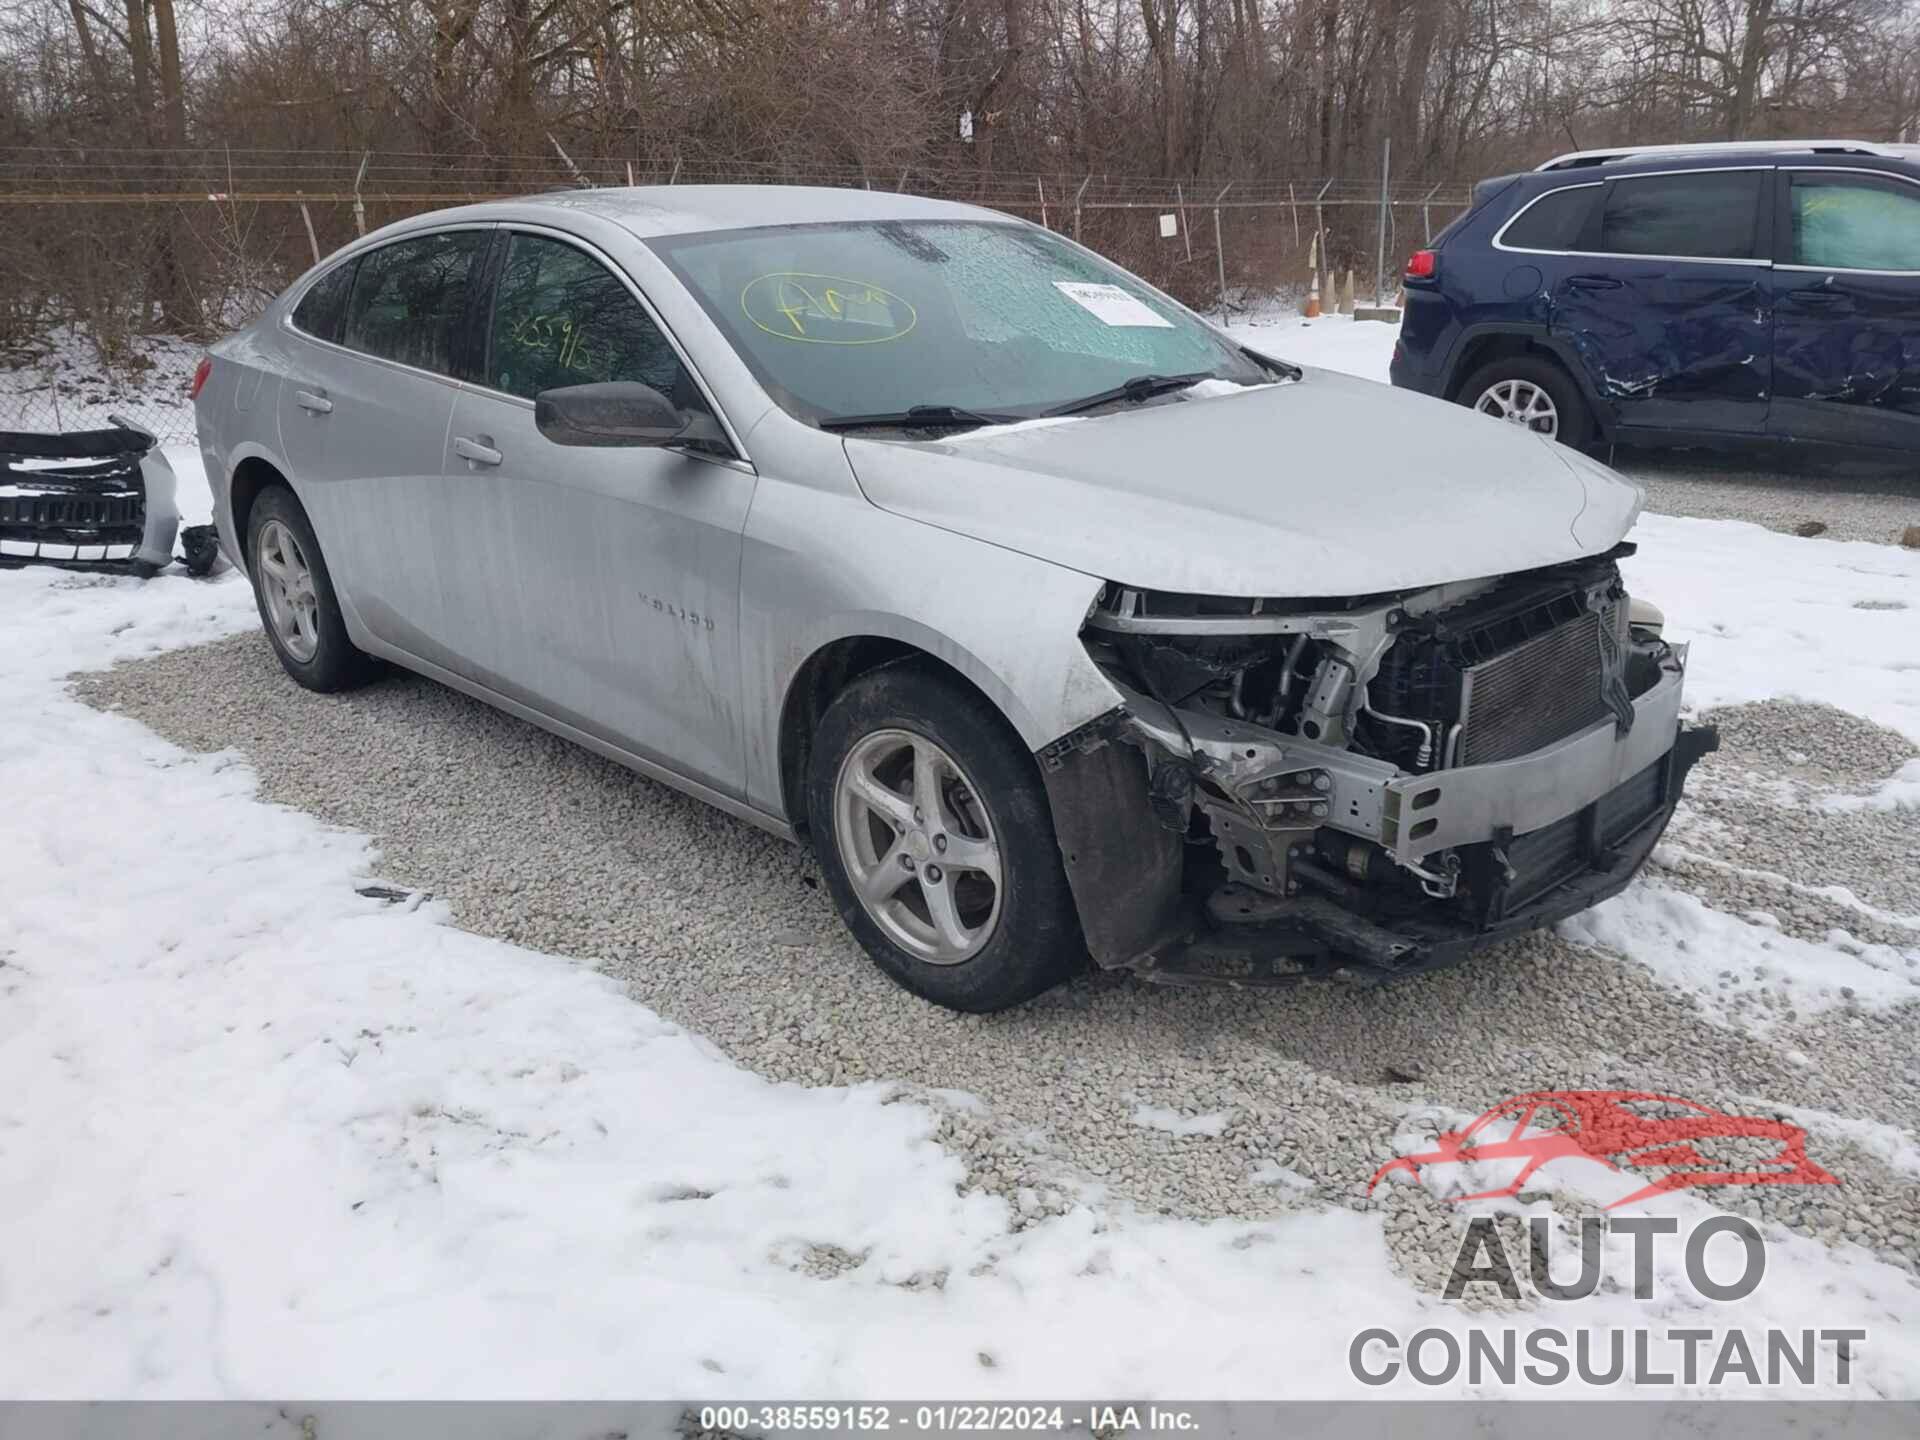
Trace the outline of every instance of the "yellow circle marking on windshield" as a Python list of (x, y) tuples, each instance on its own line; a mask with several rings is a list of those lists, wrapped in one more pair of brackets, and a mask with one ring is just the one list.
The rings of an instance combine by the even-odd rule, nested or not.
[(911, 331), (917, 322), (917, 312), (907, 300), (881, 287), (854, 279), (801, 272), (773, 272), (753, 279), (741, 290), (741, 310), (758, 328), (781, 339), (805, 343), (861, 345), (897, 340)]

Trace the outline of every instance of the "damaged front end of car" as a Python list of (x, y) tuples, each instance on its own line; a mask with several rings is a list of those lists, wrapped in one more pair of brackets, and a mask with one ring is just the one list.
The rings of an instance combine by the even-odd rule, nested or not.
[(118, 569), (150, 574), (169, 563), (178, 527), (174, 475), (152, 434), (117, 418), (111, 428), (57, 433), (0, 432), (0, 562), (42, 561), (69, 567)]
[(1617, 563), (1634, 549), (1624, 542), (1605, 554), (1529, 572), (1335, 601), (1234, 600), (1105, 586), (1081, 631), (1088, 653), (1123, 697), (1121, 706), (1040, 752), (1066, 868), (1095, 961), (1173, 983), (1269, 984), (1321, 974), (1369, 984), (1445, 965), (1500, 937), (1549, 924), (1624, 889), (1664, 829), (1692, 763), (1718, 745), (1715, 731), (1679, 720), (1686, 649), (1663, 640), (1657, 613), (1628, 599)]

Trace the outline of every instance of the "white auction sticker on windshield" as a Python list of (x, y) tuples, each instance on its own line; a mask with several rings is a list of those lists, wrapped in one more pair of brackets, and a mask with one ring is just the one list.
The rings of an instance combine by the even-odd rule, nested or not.
[(1107, 325), (1113, 327), (1136, 327), (1173, 328), (1171, 322), (1119, 287), (1107, 284), (1055, 281), (1055, 288)]

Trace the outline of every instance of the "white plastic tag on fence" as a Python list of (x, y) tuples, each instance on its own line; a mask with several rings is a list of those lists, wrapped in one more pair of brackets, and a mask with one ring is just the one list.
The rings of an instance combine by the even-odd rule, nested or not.
[(1164, 213), (1159, 216), (1159, 231), (1162, 238), (1174, 238), (1178, 233), (1178, 216), (1174, 213)]

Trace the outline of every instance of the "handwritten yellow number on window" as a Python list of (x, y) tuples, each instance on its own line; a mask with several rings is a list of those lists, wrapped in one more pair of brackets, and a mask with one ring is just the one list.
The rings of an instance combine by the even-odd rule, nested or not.
[(898, 339), (912, 331), (918, 319), (913, 306), (902, 297), (871, 283), (841, 277), (795, 272), (775, 272), (752, 279), (741, 291), (741, 310), (757, 328), (776, 337), (797, 342), (842, 345), (876, 344)]

